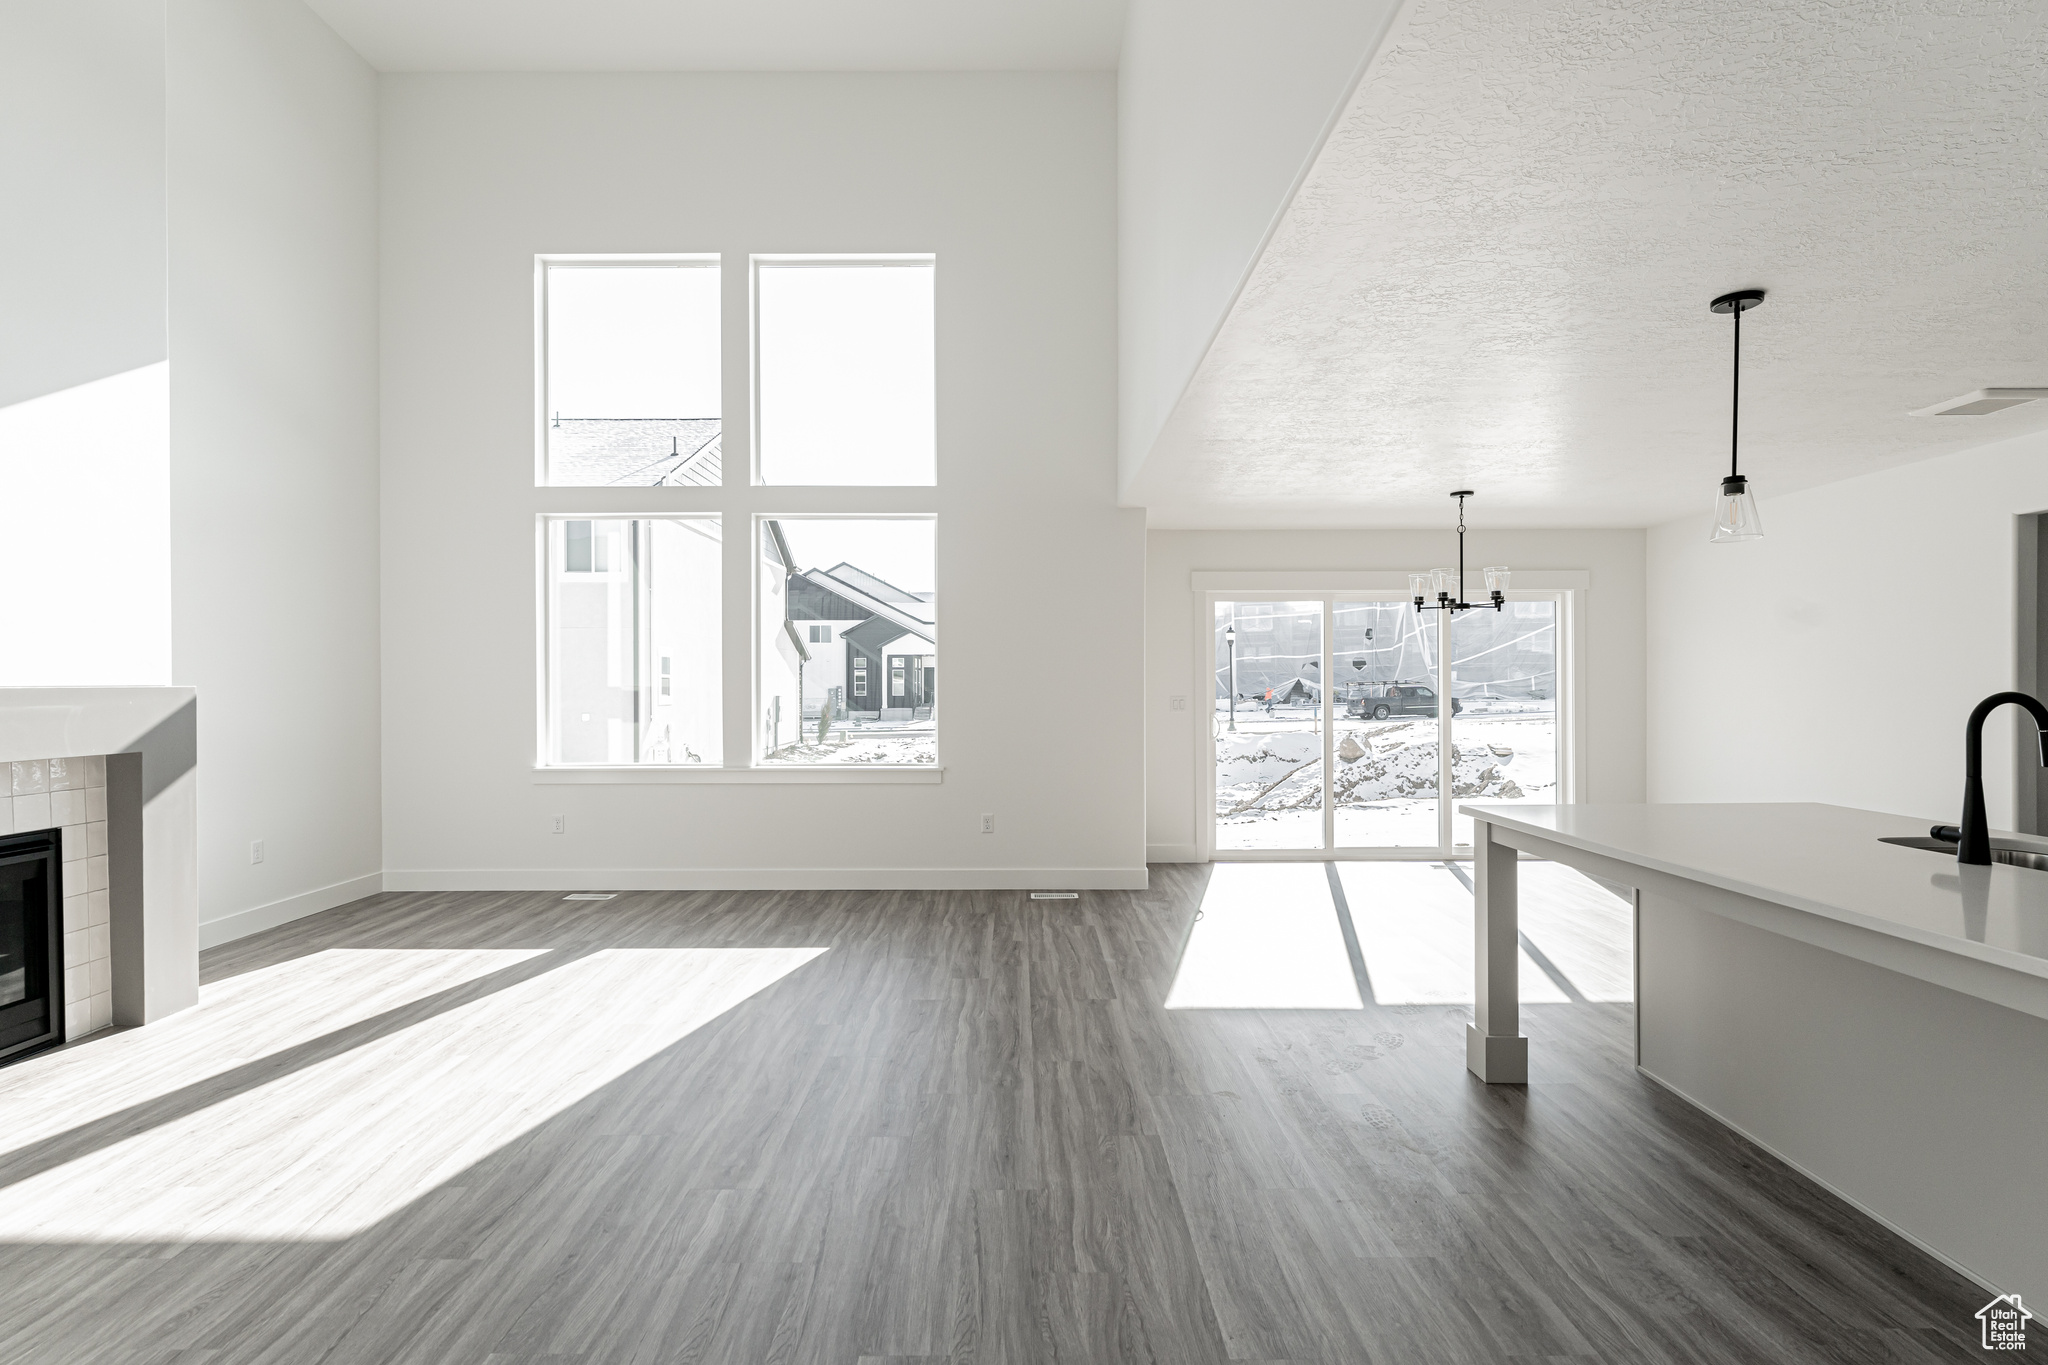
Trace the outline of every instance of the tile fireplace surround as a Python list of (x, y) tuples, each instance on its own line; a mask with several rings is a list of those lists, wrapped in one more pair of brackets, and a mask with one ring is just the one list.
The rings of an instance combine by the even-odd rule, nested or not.
[(97, 755), (10, 762), (5, 797), (0, 797), (0, 834), (23, 833), (49, 828), (61, 829), (63, 905), (62, 922), (64, 972), (60, 988), (67, 1041), (107, 1027), (113, 1022), (105, 758)]
[(197, 1000), (196, 697), (192, 688), (0, 688), (0, 834), (61, 829), (63, 869), (63, 1014), (67, 1043), (114, 1025), (143, 1025), (188, 1007)]

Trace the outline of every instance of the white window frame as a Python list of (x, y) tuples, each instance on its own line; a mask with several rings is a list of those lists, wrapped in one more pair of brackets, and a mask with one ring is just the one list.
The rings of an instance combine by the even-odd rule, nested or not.
[[(1201, 861), (1437, 861), (1470, 859), (1471, 846), (1454, 844), (1456, 797), (1439, 797), (1437, 846), (1404, 848), (1331, 848), (1335, 811), (1325, 799), (1323, 846), (1315, 849), (1217, 849), (1215, 842), (1214, 627), (1218, 601), (1317, 601), (1323, 609), (1321, 676), (1328, 678), (1332, 671), (1334, 607), (1337, 601), (1378, 600), (1412, 602), (1406, 572), (1195, 571), (1190, 578), (1195, 606), (1189, 694), (1206, 704), (1189, 707), (1198, 771), (1193, 785), (1196, 844)], [(1554, 601), (1558, 632), (1558, 782), (1560, 803), (1578, 802), (1584, 766), (1583, 687), (1583, 624), (1589, 572), (1576, 570), (1516, 571), (1506, 601)], [(1334, 689), (1324, 686), (1321, 706), (1325, 783), (1334, 760)], [(1449, 722), (1450, 678), (1438, 676), (1439, 723)], [(1448, 755), (1439, 764), (1439, 793), (1451, 791)]]
[[(899, 766), (766, 764), (760, 760), (758, 730), (761, 573), (760, 524), (764, 520), (828, 517), (867, 519), (936, 519), (939, 492), (935, 485), (770, 486), (759, 483), (755, 383), (757, 273), (761, 263), (930, 263), (936, 258), (928, 254), (764, 255), (741, 249), (712, 254), (546, 255), (535, 257), (536, 455), (533, 518), (535, 544), (536, 618), (535, 736), (531, 780), (551, 784), (935, 784), (943, 781), (945, 741), (941, 734), (935, 763)], [(602, 519), (695, 515), (720, 519), (722, 765), (549, 765), (547, 700), (549, 653), (547, 610), (546, 519), (560, 517)], [(721, 266), (722, 483), (714, 487), (552, 488), (546, 481), (545, 286), (547, 265), (567, 262), (630, 265), (666, 262)], [(934, 587), (943, 597), (944, 555), (940, 550)]]

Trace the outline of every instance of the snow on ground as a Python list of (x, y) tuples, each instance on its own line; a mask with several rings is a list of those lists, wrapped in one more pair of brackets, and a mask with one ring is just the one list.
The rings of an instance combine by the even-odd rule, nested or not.
[(1289, 716), (1285, 707), (1270, 719), (1240, 720), (1240, 731), (1221, 735), (1217, 742), (1217, 844), (1223, 848), (1256, 848), (1315, 847), (1321, 844), (1322, 769), (1322, 737), (1314, 728), (1314, 708), (1306, 708), (1308, 719)]
[[(1218, 848), (1300, 848), (1321, 846), (1322, 738), (1312, 706), (1239, 716), (1239, 732), (1219, 734), (1216, 745), (1216, 815)], [(1438, 721), (1430, 716), (1375, 721), (1340, 717), (1335, 735), (1338, 751), (1333, 784), (1340, 847), (1435, 846), (1438, 769)], [(1500, 711), (1461, 717), (1455, 722), (1452, 799), (1546, 802), (1556, 799), (1555, 715), (1530, 710), (1530, 703), (1504, 703)], [(1468, 840), (1470, 821), (1460, 821)]]
[(805, 728), (813, 738), (808, 742), (787, 746), (769, 755), (767, 761), (781, 763), (844, 765), (857, 764), (931, 764), (936, 762), (935, 727), (930, 719), (914, 722), (871, 722), (861, 725), (839, 725), (830, 730), (823, 745), (815, 743), (815, 719)]

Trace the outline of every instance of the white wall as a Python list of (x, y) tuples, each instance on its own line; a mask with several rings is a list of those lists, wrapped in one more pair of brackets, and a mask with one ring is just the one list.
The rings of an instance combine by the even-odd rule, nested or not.
[(68, 4), (0, 4), (0, 361), (0, 630), (12, 646), (0, 654), (0, 685), (161, 684), (170, 678), (167, 384), (165, 369), (164, 18), (161, 0), (71, 0)]
[(0, 5), (0, 179), (7, 207), (0, 215), (0, 407), (162, 361), (165, 354), (164, 86), (164, 8), (162, 0), (66, 0), (62, 4), (15, 2)]
[[(384, 81), (384, 659), (386, 884), (396, 887), (635, 885), (995, 885), (1142, 878), (1142, 517), (1115, 506), (1115, 86), (1106, 74), (730, 75), (391, 76)], [(577, 492), (533, 488), (532, 272), (536, 252), (936, 252), (939, 265), (939, 593), (948, 610), (940, 786), (554, 785), (533, 782), (535, 691), (534, 515), (579, 510)], [(1082, 667), (1043, 656), (1079, 630), (1091, 641)], [(1085, 677), (1088, 699), (1050, 695), (1047, 679)], [(979, 834), (981, 812), (997, 814), (997, 833)], [(1042, 629), (1017, 628), (1019, 603)], [(650, 509), (675, 490), (646, 490)]]
[(168, 382), (167, 365), (159, 362), (0, 408), (0, 507), (5, 509), (0, 541), (0, 636), (10, 643), (0, 651), (0, 686), (159, 685), (171, 680)]
[[(1211, 694), (1212, 682), (1194, 671), (1196, 599), (1189, 575), (1200, 570), (1411, 571), (1456, 560), (1451, 531), (1172, 531), (1147, 533), (1146, 628), (1147, 843), (1153, 861), (1181, 861), (1194, 857), (1198, 841), (1196, 794), (1203, 761), (1189, 716), (1168, 710), (1170, 697), (1184, 695), (1200, 707)], [(1644, 532), (1631, 530), (1474, 531), (1471, 547), (1488, 563), (1505, 563), (1515, 570), (1585, 570), (1589, 575), (1579, 639), (1585, 763), (1580, 800), (1630, 802), (1644, 800), (1645, 666)]]
[(1307, 164), (1401, 7), (1401, 0), (1271, 0), (1253, 7), (1225, 0), (1129, 0), (1119, 84), (1121, 300), (1119, 469), (1127, 488), (1203, 356)]
[[(1761, 501), (1765, 538), (1748, 544), (1710, 546), (1705, 512), (1649, 531), (1649, 793), (1654, 801), (1820, 801), (1952, 822), (1960, 815), (1964, 722), (1984, 695), (2015, 686), (2015, 518), (2048, 508), (2048, 434), (2037, 433), (1970, 451)], [(2012, 828), (2014, 709), (2004, 707), (1986, 729), (1986, 789), (1992, 824)], [(1939, 642), (1933, 667), (1916, 646)]]
[[(375, 75), (297, 0), (171, 0), (168, 35), (171, 417), (174, 680), (199, 689), (201, 921), (207, 943), (337, 904), (376, 888), (379, 852)], [(267, 861), (251, 866), (249, 844), (264, 840)]]

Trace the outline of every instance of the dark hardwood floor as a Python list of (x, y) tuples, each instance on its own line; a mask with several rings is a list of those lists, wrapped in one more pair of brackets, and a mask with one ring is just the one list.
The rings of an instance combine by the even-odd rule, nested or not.
[(1930, 1362), (1974, 1358), (1978, 1290), (1635, 1074), (1628, 1004), (1529, 1005), (1536, 1078), (1527, 1088), (1481, 1086), (1462, 1067), (1465, 1007), (1433, 1004), (1308, 1011), (1162, 1009), (1210, 869), (1162, 865), (1148, 890), (1034, 904), (1017, 892), (631, 893), (593, 904), (542, 894), (383, 895), (207, 952), (208, 1003), (178, 1021), (90, 1039), (1, 1073), (0, 1362), (42, 1364), (632, 1362), (1221, 1362)]

